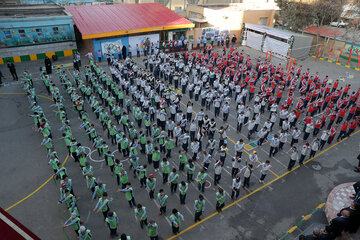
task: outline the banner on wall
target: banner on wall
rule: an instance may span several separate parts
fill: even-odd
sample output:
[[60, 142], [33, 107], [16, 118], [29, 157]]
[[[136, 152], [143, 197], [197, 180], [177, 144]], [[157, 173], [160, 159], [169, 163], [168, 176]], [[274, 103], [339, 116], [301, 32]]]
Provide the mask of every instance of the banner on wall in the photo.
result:
[[[360, 51], [360, 45], [356, 44], [354, 44], [353, 47], [352, 56], [357, 56], [357, 53], [356, 52]], [[344, 50], [345, 48], [345, 54], [348, 55], [350, 54], [351, 44], [352, 43], [346, 43]]]
[[206, 40], [209, 44], [210, 42], [212, 37], [216, 37], [221, 36], [225, 38], [226, 36], [230, 35], [230, 31], [225, 29], [221, 30], [218, 28], [203, 28], [201, 34], [201, 39]]
[[120, 38], [120, 39], [109, 40], [105, 41], [101, 41], [101, 50], [102, 54], [110, 53], [111, 54], [116, 54], [120, 52], [121, 52], [122, 47], [125, 45], [126, 48], [126, 46], [125, 39]]
[[117, 58], [122, 51], [122, 46], [128, 47], [128, 37], [124, 37], [122, 38], [102, 39], [94, 39], [93, 41], [93, 45], [95, 56], [97, 59], [99, 57], [98, 52], [100, 49], [101, 53], [101, 57], [106, 60], [106, 55], [104, 55], [108, 53], [116, 55], [115, 56]]
[[147, 39], [149, 40], [150, 44], [152, 43], [157, 44], [159, 41], [159, 34], [146, 34], [148, 35], [130, 36], [129, 39], [129, 43], [131, 47], [131, 51], [133, 56], [136, 54], [137, 44], [140, 48], [140, 51], [143, 52]]
[[[263, 52], [265, 53], [268, 51], [272, 51], [280, 54], [286, 56], [288, 55], [288, 53], [290, 46], [287, 42], [280, 41], [277, 39], [272, 38], [268, 36], [266, 36], [263, 47]], [[274, 55], [277, 57], [283, 58], [278, 55]]]

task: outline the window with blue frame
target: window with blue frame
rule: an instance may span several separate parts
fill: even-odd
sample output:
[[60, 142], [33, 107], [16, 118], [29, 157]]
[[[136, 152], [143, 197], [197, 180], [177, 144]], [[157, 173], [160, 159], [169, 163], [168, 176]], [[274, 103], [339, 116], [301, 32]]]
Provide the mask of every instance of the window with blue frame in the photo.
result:
[[12, 40], [12, 35], [10, 30], [5, 30], [4, 32], [3, 30], [5, 37], [5, 39], [8, 40]]
[[42, 29], [36, 29], [37, 36], [39, 37], [43, 37]]
[[21, 39], [25, 39], [26, 37], [26, 35], [25, 30], [18, 30], [19, 34]]
[[57, 27], [53, 27], [53, 31], [54, 35], [59, 35], [59, 28]]

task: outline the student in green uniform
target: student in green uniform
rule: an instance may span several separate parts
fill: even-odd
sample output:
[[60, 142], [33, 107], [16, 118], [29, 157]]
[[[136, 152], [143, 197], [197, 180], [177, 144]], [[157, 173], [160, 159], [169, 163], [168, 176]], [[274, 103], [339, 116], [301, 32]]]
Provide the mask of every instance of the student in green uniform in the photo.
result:
[[91, 240], [92, 237], [91, 232], [88, 228], [87, 230], [85, 226], [80, 226], [78, 233], [79, 239], [80, 240]]
[[96, 148], [98, 152], [99, 156], [102, 156], [103, 153], [102, 152], [103, 139], [99, 136], [98, 136], [94, 139], [93, 148]]
[[110, 231], [110, 235], [112, 238], [116, 236], [118, 236], [117, 231], [117, 226], [119, 221], [116, 213], [112, 211], [108, 211], [106, 216], [105, 221], [106, 226], [108, 227]]
[[129, 150], [128, 145], [129, 147], [129, 141], [127, 137], [126, 139], [126, 135], [123, 135], [123, 137], [120, 141], [120, 145], [122, 153], [123, 153], [123, 157], [125, 157], [129, 156]]
[[75, 212], [74, 211], [71, 215], [71, 217], [64, 223], [63, 228], [65, 228], [71, 226], [77, 235], [79, 235], [80, 222], [80, 218], [78, 217], [77, 216]]
[[146, 180], [146, 188], [149, 193], [149, 195], [150, 199], [154, 199], [154, 194], [156, 186], [156, 179], [153, 174], [150, 174], [148, 178]]
[[87, 163], [86, 161], [85, 165], [86, 166], [82, 168], [82, 172], [83, 176], [87, 176], [89, 174], [93, 174], [93, 168], [88, 161]]
[[179, 212], [178, 211], [178, 210], [174, 208], [172, 211], [172, 214], [170, 215], [170, 219], [172, 223], [172, 230], [174, 235], [178, 234], [180, 232], [179, 230], [180, 226], [180, 222], [181, 220], [184, 221], [184, 219], [183, 215]]
[[123, 165], [120, 161], [119, 159], [115, 159], [114, 172], [116, 175], [117, 181], [117, 185], [120, 185], [120, 181], [121, 171], [123, 169]]
[[157, 146], [156, 148], [155, 146], [154, 151], [152, 155], [152, 159], [153, 165], [155, 172], [157, 172], [159, 167], [160, 156], [160, 152]]
[[200, 194], [198, 199], [196, 201], [195, 199], [194, 207], [195, 213], [195, 217], [194, 221], [197, 222], [202, 220], [200, 218], [205, 208], [205, 201], [203, 195]]
[[151, 134], [151, 120], [148, 114], [147, 113], [144, 117], [144, 122], [146, 130], [146, 136], [150, 136]]
[[170, 174], [168, 178], [168, 183], [170, 184], [171, 192], [172, 193], [176, 193], [177, 187], [178, 187], [179, 175], [180, 174], [176, 173], [176, 168], [173, 168], [171, 173]]
[[137, 206], [134, 211], [135, 213], [135, 218], [137, 222], [139, 219], [140, 225], [140, 227], [143, 229], [147, 224], [147, 216], [146, 207], [142, 206], [141, 204], [137, 204]]
[[185, 151], [181, 151], [180, 149], [179, 154], [179, 171], [184, 171], [185, 164], [189, 161], [188, 160], [186, 154], [186, 152]]
[[[105, 158], [105, 154], [109, 152], [109, 147], [104, 140], [101, 146], [101, 157]], [[111, 156], [111, 151], [110, 154]]]
[[111, 153], [111, 151], [107, 151], [107, 153], [105, 155], [106, 162], [109, 167], [110, 167], [110, 170], [113, 176], [114, 173], [114, 161], [115, 157], [114, 154]]
[[184, 206], [185, 202], [186, 196], [188, 188], [188, 183], [187, 183], [184, 181], [182, 181], [179, 186], [180, 198], [180, 204], [183, 204]]
[[140, 144], [140, 153], [141, 153], [145, 154], [146, 152], [146, 136], [144, 132], [142, 131], [139, 132]]
[[131, 187], [131, 183], [127, 182], [129, 183], [126, 183], [126, 187], [123, 189], [117, 190], [117, 192], [124, 192], [126, 198], [129, 203], [130, 207], [131, 208], [136, 205], [135, 200], [133, 196], [133, 188]]
[[166, 150], [167, 154], [166, 152], [166, 157], [169, 158], [171, 157], [171, 152], [172, 150], [175, 146], [173, 140], [168, 137], [166, 137], [165, 142]]
[[200, 192], [200, 189], [203, 193], [204, 192], [206, 179], [207, 175], [207, 174], [204, 169], [201, 169], [201, 170], [198, 174], [196, 178], [197, 184], [198, 182], [198, 188]]
[[192, 160], [190, 159], [186, 165], [187, 173], [187, 180], [189, 183], [193, 181], [193, 177], [195, 172], [195, 166]]
[[58, 178], [63, 179], [64, 175], [67, 175], [67, 171], [65, 167], [61, 166], [61, 164], [59, 161], [57, 164], [58, 169], [56, 173], [55, 174]]
[[76, 162], [78, 161], [78, 157], [76, 152], [77, 148], [77, 144], [78, 144], [74, 138], [72, 137], [70, 145], [70, 151], [71, 155], [74, 159], [75, 163]]
[[44, 138], [41, 144], [41, 145], [46, 147], [47, 151], [49, 151], [53, 146], [52, 140], [49, 136], [48, 138], [48, 135], [44, 135]]
[[158, 227], [157, 223], [153, 220], [150, 220], [148, 225], [147, 228], [147, 234], [150, 238], [150, 240], [158, 240]]
[[137, 155], [132, 155], [130, 159], [130, 169], [134, 170], [133, 171], [133, 175], [135, 179], [136, 177], [137, 169], [139, 166], [139, 157], [135, 156]]
[[165, 193], [163, 189], [160, 189], [157, 197], [160, 210], [159, 216], [160, 215], [165, 215], [166, 217], [166, 208], [168, 196]]
[[86, 157], [86, 153], [82, 152], [81, 152], [79, 156], [79, 163], [82, 170], [84, 167], [86, 167], [87, 160]]
[[170, 170], [170, 164], [165, 157], [164, 159], [163, 157], [163, 161], [161, 163], [161, 168], [163, 176], [163, 184], [164, 184], [168, 181], [168, 177]]
[[59, 160], [57, 159], [59, 158], [57, 158], [53, 155], [51, 155], [48, 164], [49, 165], [53, 168], [54, 174], [55, 172], [55, 175], [59, 168], [58, 167]]
[[64, 139], [65, 146], [67, 147], [69, 154], [70, 152], [71, 138], [71, 136], [69, 136], [64, 133], [63, 132], [61, 140], [62, 139]]
[[121, 170], [120, 177], [121, 187], [122, 189], [126, 188], [126, 184], [128, 183], [128, 178], [127, 171], [124, 171], [126, 170], [122, 168]]
[[106, 191], [106, 184], [103, 184], [100, 180], [99, 182], [98, 180], [97, 185], [94, 190], [94, 192], [92, 196], [92, 199], [95, 199], [96, 196], [100, 199]]
[[147, 165], [145, 164], [141, 166], [136, 168], [137, 172], [138, 170], [138, 175], [141, 186], [140, 186], [141, 188], [145, 186], [146, 186], [147, 172]]
[[97, 186], [96, 179], [92, 174], [93, 173], [88, 173], [86, 176], [86, 178], [87, 188], [91, 190], [92, 194], [94, 192], [95, 188], [96, 184]]
[[71, 208], [71, 207], [75, 206], [76, 202], [76, 198], [71, 194], [69, 189], [66, 189], [65, 192], [65, 194], [61, 196], [61, 198], [58, 203], [59, 204], [63, 203], [65, 202], [67, 206], [67, 208]]
[[60, 181], [60, 185], [64, 184], [66, 185], [66, 189], [69, 189], [71, 194], [75, 195], [73, 191], [72, 184], [72, 179], [69, 179], [67, 175], [64, 175], [62, 180]]
[[93, 210], [93, 211], [102, 212], [103, 216], [104, 216], [104, 220], [105, 220], [110, 209], [109, 207], [109, 203], [108, 196], [107, 192], [104, 192], [102, 198], [99, 198], [99, 200], [94, 209]]
[[217, 192], [216, 193], [216, 199], [217, 201], [216, 206], [216, 210], [219, 212], [221, 212], [223, 207], [225, 206], [225, 202], [226, 192], [220, 187], [219, 187]]

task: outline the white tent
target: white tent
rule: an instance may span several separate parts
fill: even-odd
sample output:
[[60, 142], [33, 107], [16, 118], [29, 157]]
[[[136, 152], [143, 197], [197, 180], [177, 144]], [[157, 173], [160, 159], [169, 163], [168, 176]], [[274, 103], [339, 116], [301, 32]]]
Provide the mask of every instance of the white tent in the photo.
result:
[[[245, 45], [250, 47], [264, 52], [271, 51], [286, 56], [291, 52], [290, 57], [298, 59], [304, 59], [308, 56], [312, 42], [312, 37], [302, 35], [266, 26], [253, 24], [245, 23], [243, 32], [244, 36], [244, 40]], [[282, 56], [276, 55], [280, 58]]]

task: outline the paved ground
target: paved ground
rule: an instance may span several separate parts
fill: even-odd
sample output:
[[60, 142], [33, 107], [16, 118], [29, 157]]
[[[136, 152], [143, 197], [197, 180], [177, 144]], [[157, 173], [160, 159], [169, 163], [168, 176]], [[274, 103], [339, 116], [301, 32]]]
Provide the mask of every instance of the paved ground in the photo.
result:
[[[175, 239], [199, 239], [211, 236], [211, 239], [275, 239], [279, 237], [316, 206], [326, 200], [328, 194], [333, 187], [344, 182], [359, 180], [359, 175], [352, 171], [359, 149], [360, 133], [350, 138], [338, 143], [334, 143], [322, 152], [318, 152], [318, 156], [304, 166], [287, 174], [286, 166], [290, 157], [287, 153], [288, 143], [284, 150], [271, 159], [273, 173], [269, 173], [263, 186], [258, 181], [259, 170], [255, 171], [251, 180], [250, 191], [241, 190], [240, 201], [219, 214], [215, 214], [215, 189], [212, 184], [205, 192], [207, 203], [203, 217], [205, 221], [193, 226], [193, 202], [199, 193], [194, 185], [190, 186], [186, 206], [179, 206], [178, 194], [169, 197], [168, 212], [175, 206], [184, 215], [185, 221], [181, 227], [182, 234]], [[25, 95], [7, 93], [23, 93], [21, 85], [6, 78], [8, 86], [0, 88], [0, 98], [2, 105], [0, 112], [2, 119], [0, 126], [2, 148], [0, 150], [2, 158], [0, 165], [2, 172], [0, 176], [2, 196], [0, 200], [0, 206], [7, 209], [32, 192], [48, 180], [52, 172], [47, 164], [46, 153], [40, 145], [42, 137], [34, 131], [32, 118], [28, 116], [29, 110]], [[75, 194], [81, 197], [78, 203], [82, 222], [92, 230], [94, 239], [108, 239], [108, 233], [100, 215], [90, 212], [97, 202], [91, 200], [90, 194], [86, 189], [86, 182], [80, 175], [80, 170], [62, 147], [59, 139], [60, 135], [60, 121], [54, 114], [44, 86], [38, 79], [38, 68], [44, 63], [39, 61], [17, 64], [19, 76], [24, 69], [29, 69], [33, 74], [37, 94], [40, 95], [40, 103], [52, 127], [55, 145], [61, 160], [66, 161], [66, 167], [73, 182]], [[67, 210], [62, 205], [59, 210], [56, 203], [59, 198], [59, 184], [51, 179], [38, 192], [9, 210], [11, 214], [43, 239], [67, 239], [61, 227], [68, 216]], [[102, 163], [90, 162], [94, 167], [96, 176], [106, 183], [111, 202], [109, 207], [117, 212], [120, 222], [118, 232], [125, 232], [135, 239], [145, 239], [145, 233], [135, 221], [133, 211], [128, 206], [123, 195], [115, 194], [116, 187], [116, 179], [111, 177], [108, 167]], [[326, 73], [332, 80], [343, 76], [346, 83], [351, 83], [353, 88], [360, 87], [360, 76], [358, 72], [326, 62], [314, 62], [312, 57], [301, 63], [304, 67], [311, 67], [313, 73], [318, 71], [323, 78]], [[144, 190], [140, 190], [139, 181], [128, 174], [135, 190], [135, 199], [147, 207], [148, 216], [158, 222], [161, 239], [171, 238], [171, 228], [167, 219], [157, 216], [158, 211], [155, 203], [150, 201]], [[67, 110], [73, 132], [77, 140], [90, 148], [90, 143], [84, 135], [82, 130], [78, 129], [80, 122], [76, 113], [67, 105]], [[220, 184], [229, 193], [231, 184], [230, 166], [230, 157], [227, 157]], [[230, 116], [229, 143], [230, 155], [233, 155], [233, 141], [246, 137], [242, 134], [236, 134], [234, 116]], [[269, 145], [265, 144], [262, 148], [257, 149], [261, 163], [268, 159]], [[70, 102], [69, 97], [60, 85], [56, 73], [52, 77], [69, 106]], [[97, 132], [101, 132], [98, 121], [87, 105], [84, 106], [90, 115], [91, 122], [97, 124]], [[161, 186], [161, 175], [156, 175], [158, 182], [157, 190], [163, 187], [169, 196], [171, 191], [168, 186]], [[170, 162], [172, 166], [177, 165], [176, 149]], [[71, 229], [65, 229], [70, 239], [75, 239], [75, 235]], [[256, 58], [260, 54], [246, 47], [246, 51]], [[61, 58], [58, 63], [70, 63], [69, 58]], [[4, 65], [0, 66], [4, 75], [9, 75]], [[96, 160], [100, 160], [96, 152], [89, 157]], [[200, 105], [194, 104], [194, 111], [200, 111]], [[232, 200], [228, 197], [226, 205], [232, 204]], [[222, 124], [222, 120], [217, 118], [218, 127]], [[116, 146], [109, 146], [112, 151], [116, 150]], [[71, 76], [72, 72], [69, 68], [66, 73]], [[119, 159], [123, 159], [122, 155], [115, 153]], [[213, 177], [213, 169], [210, 169], [210, 177]], [[188, 103], [186, 95], [182, 101]], [[209, 116], [214, 116], [210, 111]], [[181, 174], [182, 180], [185, 174]]]

